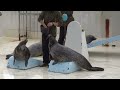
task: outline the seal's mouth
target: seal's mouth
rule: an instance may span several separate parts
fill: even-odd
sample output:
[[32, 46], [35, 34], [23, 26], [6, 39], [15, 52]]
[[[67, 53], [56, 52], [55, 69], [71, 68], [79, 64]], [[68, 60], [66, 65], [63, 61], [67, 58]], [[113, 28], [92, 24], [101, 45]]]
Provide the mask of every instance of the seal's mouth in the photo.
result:
[[96, 36], [95, 38], [94, 36], [94, 40], [97, 40]]

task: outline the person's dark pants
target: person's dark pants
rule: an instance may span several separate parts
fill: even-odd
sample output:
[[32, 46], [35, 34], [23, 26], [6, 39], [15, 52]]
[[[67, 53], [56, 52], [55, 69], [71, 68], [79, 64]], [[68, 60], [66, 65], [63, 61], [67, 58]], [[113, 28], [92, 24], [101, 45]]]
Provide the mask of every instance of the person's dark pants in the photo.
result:
[[62, 26], [60, 28], [60, 32], [59, 36], [58, 43], [62, 45], [65, 45], [66, 36], [67, 30], [67, 25], [66, 27]]
[[49, 39], [45, 39], [47, 38], [47, 35], [43, 34], [42, 35], [42, 45], [43, 57], [43, 63], [47, 63], [47, 65], [50, 61], [49, 56], [49, 50], [48, 46], [49, 42]]
[[[47, 39], [48, 34], [52, 34], [53, 33], [49, 31], [52, 30], [56, 29], [54, 27], [52, 28], [48, 28], [50, 29], [42, 27], [41, 26], [42, 38], [42, 44], [43, 58], [43, 63], [49, 64], [52, 57], [51, 57], [49, 53], [49, 49], [48, 45], [49, 43], [49, 39]], [[52, 35], [55, 37], [56, 37], [56, 35]]]

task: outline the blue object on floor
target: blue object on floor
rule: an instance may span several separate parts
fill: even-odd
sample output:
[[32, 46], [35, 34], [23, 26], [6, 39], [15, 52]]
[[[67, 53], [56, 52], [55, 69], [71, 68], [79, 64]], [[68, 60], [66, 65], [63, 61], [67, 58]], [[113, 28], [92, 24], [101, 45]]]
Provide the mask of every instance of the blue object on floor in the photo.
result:
[[18, 61], [16, 60], [14, 65], [13, 66], [14, 57], [12, 55], [8, 60], [7, 66], [8, 68], [17, 69], [24, 70], [32, 68], [39, 66], [43, 64], [43, 62], [39, 60], [31, 58], [28, 60], [28, 64], [26, 68], [25, 65], [25, 61]]
[[55, 61], [51, 61], [49, 64], [49, 68], [48, 71], [58, 73], [62, 73], [66, 74], [73, 73], [73, 72], [81, 70], [82, 69], [73, 62], [61, 62], [54, 65], [51, 64]]
[[96, 40], [87, 45], [88, 48], [94, 47], [98, 46], [103, 45], [114, 42], [115, 41], [119, 41], [120, 39], [120, 35], [116, 36], [115, 36], [101, 40]]

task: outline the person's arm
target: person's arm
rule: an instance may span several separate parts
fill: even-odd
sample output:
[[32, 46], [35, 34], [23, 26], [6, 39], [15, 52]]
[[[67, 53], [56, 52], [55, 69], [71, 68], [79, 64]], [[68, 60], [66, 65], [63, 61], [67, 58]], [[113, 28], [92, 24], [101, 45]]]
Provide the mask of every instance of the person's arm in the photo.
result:
[[38, 22], [42, 23], [40, 24], [43, 25], [46, 29], [47, 27], [44, 22], [44, 19], [45, 11], [42, 11], [39, 16], [38, 21]]

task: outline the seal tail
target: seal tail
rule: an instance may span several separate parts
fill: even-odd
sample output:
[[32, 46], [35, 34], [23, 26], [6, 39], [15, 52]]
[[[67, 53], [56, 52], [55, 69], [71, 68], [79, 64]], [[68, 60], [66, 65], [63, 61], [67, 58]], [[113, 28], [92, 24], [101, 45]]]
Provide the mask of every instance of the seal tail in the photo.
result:
[[104, 69], [99, 67], [93, 67], [88, 70], [90, 71], [104, 71]]
[[89, 71], [104, 71], [104, 68], [98, 67], [93, 67], [90, 63], [84, 56], [80, 54], [79, 56], [81, 57], [78, 57], [82, 59], [78, 60], [76, 58], [76, 63], [81, 67], [88, 70]]

